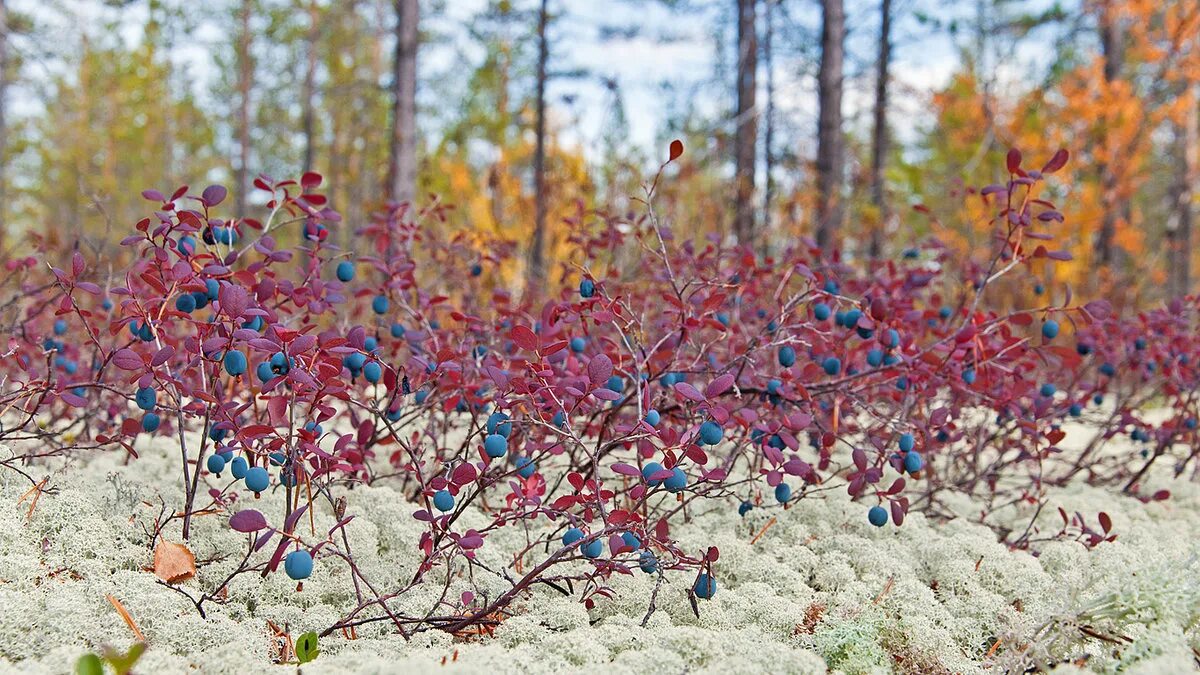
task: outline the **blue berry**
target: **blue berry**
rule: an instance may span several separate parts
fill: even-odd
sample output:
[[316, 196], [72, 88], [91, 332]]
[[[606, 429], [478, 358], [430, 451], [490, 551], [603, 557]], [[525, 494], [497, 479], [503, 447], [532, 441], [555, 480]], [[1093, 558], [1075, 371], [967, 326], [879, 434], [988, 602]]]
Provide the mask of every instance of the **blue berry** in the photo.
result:
[[175, 247], [182, 257], [187, 258], [194, 254], [197, 243], [193, 237], [189, 235], [185, 235], [179, 239]]
[[397, 323], [393, 323], [390, 328], [390, 333], [393, 338], [398, 338], [403, 337], [406, 331], [405, 327], [401, 324]]
[[492, 458], [498, 458], [504, 456], [507, 451], [507, 439], [503, 436], [499, 434], [491, 434], [486, 437], [484, 444], [486, 454]]
[[521, 457], [516, 460], [515, 464], [518, 469], [518, 475], [523, 478], [529, 478], [535, 474], [537, 468], [535, 463], [529, 457]]
[[910, 452], [915, 446], [915, 439], [912, 433], [903, 433], [899, 438], [899, 447], [902, 452]]
[[470, 271], [470, 276], [477, 277], [481, 275], [483, 270], [482, 266], [478, 263], [476, 263], [471, 266]]
[[878, 367], [883, 363], [884, 354], [882, 350], [878, 349], [870, 349], [867, 354], [867, 364], [873, 367]]
[[606, 388], [615, 392], [621, 392], [624, 388], [624, 381], [620, 376], [614, 375], [607, 380]]
[[661, 422], [661, 414], [656, 410], [651, 409], [645, 414], [644, 421], [652, 427], [655, 427]]
[[654, 574], [658, 569], [658, 563], [657, 559], [651, 551], [645, 550], [639, 555], [639, 567], [645, 574]]
[[1073, 403], [1069, 408], [1069, 412], [1070, 416], [1075, 417], [1081, 417], [1083, 409], [1081, 405], [1077, 403]]
[[1050, 397], [1054, 396], [1056, 392], [1056, 386], [1050, 383], [1046, 383], [1041, 385], [1039, 392], [1044, 397]]
[[360, 371], [364, 366], [366, 361], [366, 357], [364, 354], [356, 352], [348, 355], [343, 358], [343, 363], [350, 371]]
[[353, 263], [348, 260], [344, 260], [339, 262], [336, 268], [336, 276], [340, 282], [349, 282], [355, 277], [355, 268]]
[[284, 562], [284, 567], [286, 575], [293, 580], [300, 581], [307, 578], [311, 575], [313, 568], [313, 560], [310, 553], [304, 550], [297, 550], [288, 554]]
[[178, 311], [188, 314], [192, 313], [196, 308], [196, 302], [194, 297], [190, 294], [182, 294], [176, 298], [175, 307]]
[[687, 477], [684, 471], [678, 467], [672, 468], [672, 474], [662, 482], [664, 488], [673, 493], [683, 490], [687, 485]]
[[775, 488], [774, 492], [776, 500], [781, 504], [785, 503], [790, 499], [792, 492], [791, 487], [786, 483], [780, 482]]
[[375, 313], [382, 315], [388, 311], [390, 304], [389, 299], [384, 295], [376, 295], [372, 302], [372, 308]]
[[141, 424], [143, 431], [151, 433], [158, 429], [160, 425], [160, 420], [159, 416], [153, 413], [147, 412], [142, 418]]
[[269, 486], [270, 479], [267, 470], [262, 467], [256, 466], [251, 468], [246, 472], [245, 479], [245, 483], [247, 488], [256, 494], [265, 491]]
[[560, 410], [561, 411], [557, 411], [553, 417], [552, 422], [556, 427], [561, 428], [565, 425], [566, 421], [566, 415], [564, 411]]
[[840, 359], [831, 356], [826, 358], [823, 362], [822, 366], [827, 375], [835, 375], [839, 373], [841, 369], [841, 363]]
[[284, 374], [290, 370], [289, 360], [283, 352], [276, 352], [271, 356], [269, 363], [272, 370], [277, 373]]
[[583, 352], [586, 346], [586, 340], [582, 337], [572, 337], [570, 341], [570, 349], [577, 354]]
[[839, 286], [835, 280], [831, 279], [827, 279], [824, 283], [823, 288], [824, 292], [831, 294], [837, 294], [839, 291]]
[[1047, 339], [1054, 339], [1059, 333], [1060, 328], [1058, 323], [1054, 320], [1046, 320], [1042, 327], [1042, 334]]
[[378, 362], [372, 361], [364, 365], [363, 372], [364, 377], [368, 382], [373, 383], [379, 382], [382, 376], [382, 367]]
[[423, 404], [427, 400], [429, 393], [427, 390], [422, 389], [417, 391], [415, 395], [414, 399], [417, 404]]
[[246, 357], [242, 352], [235, 350], [231, 350], [225, 354], [223, 359], [224, 367], [227, 373], [232, 376], [238, 376], [244, 374], [247, 369], [247, 361]]
[[894, 349], [899, 346], [900, 339], [898, 332], [894, 329], [888, 329], [884, 335], [883, 345], [889, 349]]
[[589, 279], [584, 279], [580, 282], [579, 291], [582, 298], [592, 298], [595, 294], [595, 283]]
[[205, 281], [206, 291], [206, 297], [210, 302], [218, 299], [220, 286], [218, 281], [214, 279], [208, 279]]
[[1106, 362], [1100, 366], [1099, 370], [1104, 376], [1111, 377], [1115, 376], [1116, 370], [1114, 366], [1110, 363]]
[[206, 461], [206, 465], [209, 472], [219, 475], [224, 469], [226, 464], [225, 458], [219, 454], [209, 455]]
[[53, 330], [54, 334], [60, 336], [66, 333], [68, 326], [66, 320], [62, 319], [56, 319], [53, 325]]
[[868, 515], [868, 521], [873, 525], [877, 527], [881, 527], [887, 523], [888, 519], [888, 514], [886, 509], [883, 506], [877, 505], [870, 508]]
[[716, 581], [708, 573], [701, 573], [697, 579], [693, 588], [696, 597], [703, 599], [710, 599], [714, 596], [717, 589]]
[[506, 438], [510, 436], [512, 428], [512, 424], [508, 421], [510, 416], [502, 412], [495, 412], [488, 416], [485, 427], [488, 434], [498, 434]]
[[819, 321], [824, 321], [828, 319], [832, 312], [831, 308], [826, 303], [818, 303], [813, 306], [813, 314], [815, 319]]
[[662, 484], [662, 480], [651, 480], [650, 477], [659, 472], [663, 471], [664, 467], [659, 462], [649, 462], [642, 468], [642, 476], [649, 486], [656, 487]]
[[623, 543], [627, 546], [635, 550], [640, 549], [641, 547], [641, 540], [632, 532], [624, 532], [621, 536]]
[[701, 443], [705, 445], [716, 445], [723, 439], [723, 430], [721, 426], [714, 421], [710, 420], [703, 423], [699, 429], [699, 435]]
[[903, 467], [905, 471], [911, 474], [914, 474], [921, 470], [923, 466], [923, 459], [919, 452], [911, 451], [905, 454], [903, 462]]
[[231, 475], [236, 479], [243, 479], [246, 475], [249, 468], [247, 460], [242, 457], [234, 457], [230, 463]]
[[598, 558], [603, 553], [603, 544], [599, 539], [595, 539], [581, 546], [581, 551], [583, 556], [590, 559]]
[[966, 384], [970, 385], [975, 383], [977, 377], [975, 369], [971, 368], [966, 368], [962, 373], [962, 379]]
[[562, 542], [564, 546], [570, 546], [583, 539], [584, 539], [585, 535], [581, 529], [575, 527], [571, 527], [565, 532], [562, 538]]
[[1145, 350], [1147, 345], [1147, 341], [1143, 337], [1139, 337], [1135, 339], [1135, 349], [1140, 351]]
[[939, 318], [944, 320], [949, 318], [952, 314], [951, 308], [944, 306], [939, 308], [938, 312]]
[[753, 504], [749, 501], [744, 501], [739, 504], [738, 511], [739, 516], [745, 516], [749, 511], [753, 509]]
[[787, 368], [793, 366], [796, 360], [796, 353], [793, 347], [785, 345], [778, 349], [778, 361], [781, 366]]
[[137, 405], [141, 410], [149, 412], [154, 410], [156, 406], [157, 396], [155, 389], [148, 387], [138, 388], [135, 396], [135, 400]]
[[450, 512], [454, 507], [455, 501], [453, 496], [446, 488], [438, 491], [434, 494], [433, 501], [434, 507], [443, 512]]

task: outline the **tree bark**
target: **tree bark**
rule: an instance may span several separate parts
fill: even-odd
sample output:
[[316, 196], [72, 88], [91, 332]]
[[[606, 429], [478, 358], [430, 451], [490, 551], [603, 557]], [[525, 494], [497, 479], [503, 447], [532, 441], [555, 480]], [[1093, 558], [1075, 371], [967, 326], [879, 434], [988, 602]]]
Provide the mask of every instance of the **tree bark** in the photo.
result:
[[3, 251], [6, 242], [7, 220], [6, 216], [7, 196], [7, 170], [8, 148], [7, 125], [7, 92], [9, 84], [8, 15], [6, 0], [0, 0], [0, 251]]
[[533, 165], [535, 189], [535, 218], [533, 234], [529, 252], [525, 296], [530, 298], [536, 295], [544, 285], [546, 277], [544, 246], [546, 221], [547, 217], [545, 163], [545, 96], [549, 50], [546, 32], [548, 17], [548, 0], [541, 0], [538, 18], [538, 47], [535, 134], [536, 144]]
[[249, 187], [248, 176], [251, 149], [250, 126], [250, 94], [253, 82], [253, 63], [251, 53], [252, 35], [250, 31], [250, 24], [252, 13], [252, 0], [242, 0], [238, 16], [239, 24], [239, 33], [236, 46], [237, 80], [237, 87], [239, 99], [237, 114], [238, 163], [235, 172], [235, 208], [237, 217], [245, 217], [247, 210], [247, 200]]
[[816, 240], [822, 251], [832, 251], [838, 247], [838, 235], [842, 219], [841, 196], [844, 164], [841, 133], [842, 121], [841, 105], [843, 81], [844, 39], [844, 9], [842, 0], [822, 0], [821, 56], [818, 78], [819, 118], [818, 123], [817, 180]]
[[1168, 220], [1167, 238], [1168, 282], [1168, 295], [1172, 298], [1184, 296], [1191, 291], [1190, 273], [1192, 252], [1192, 232], [1196, 213], [1193, 204], [1197, 184], [1200, 180], [1200, 90], [1190, 91], [1191, 99], [1188, 113], [1181, 125], [1176, 126], [1174, 149], [1176, 164], [1176, 182], [1172, 189], [1173, 211]]
[[[1101, 266], [1108, 267], [1113, 262], [1114, 254], [1113, 243], [1118, 222], [1124, 209], [1119, 194], [1118, 175], [1111, 162], [1101, 162], [1099, 167], [1102, 193], [1102, 205], [1103, 211], [1101, 227], [1095, 242], [1095, 252], [1097, 261]], [[1109, 85], [1120, 77], [1123, 64], [1123, 29], [1110, 0], [1104, 0], [1100, 8], [1099, 30], [1104, 65], [1103, 70], [1105, 81]], [[1114, 155], [1110, 140], [1105, 133], [1101, 143], [1106, 146], [1110, 156]]]
[[396, 25], [395, 30], [396, 45], [394, 58], [392, 91], [393, 95], [392, 126], [386, 194], [390, 201], [411, 202], [415, 196], [416, 186], [416, 91], [419, 7], [418, 0], [395, 0]]
[[755, 212], [754, 205], [757, 135], [756, 84], [757, 74], [757, 32], [756, 0], [735, 0], [738, 16], [737, 47], [737, 109], [735, 139], [735, 184], [736, 188], [734, 231], [739, 245], [755, 246]]
[[870, 191], [872, 205], [876, 208], [877, 220], [873, 225], [870, 232], [869, 257], [876, 259], [881, 256], [884, 230], [892, 215], [886, 197], [884, 174], [889, 141], [887, 123], [889, 73], [891, 54], [891, 0], [881, 0], [880, 11], [881, 20], [879, 38], [879, 49], [876, 67], [876, 75], [871, 153]]
[[764, 171], [765, 169], [762, 225], [765, 239], [769, 240], [772, 235], [771, 231], [774, 199], [775, 195], [775, 184], [773, 175], [774, 161], [775, 103], [775, 85], [773, 61], [774, 15], [773, 11], [776, 0], [765, 0], [764, 33], [763, 55], [766, 74], [766, 100], [764, 140]]
[[302, 131], [304, 139], [303, 172], [307, 173], [313, 170], [315, 158], [315, 85], [318, 56], [318, 42], [320, 34], [320, 25], [319, 6], [315, 0], [310, 0], [307, 7], [309, 23], [305, 44], [305, 68], [302, 86]]

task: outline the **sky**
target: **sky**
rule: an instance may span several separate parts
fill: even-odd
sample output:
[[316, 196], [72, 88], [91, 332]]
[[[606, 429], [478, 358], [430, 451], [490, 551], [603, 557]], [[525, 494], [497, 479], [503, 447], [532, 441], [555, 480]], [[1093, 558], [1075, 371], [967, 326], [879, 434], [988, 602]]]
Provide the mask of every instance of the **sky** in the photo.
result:
[[[682, 0], [694, 9], [673, 11], [653, 0], [551, 0], [551, 9], [559, 14], [552, 25], [551, 68], [562, 71], [584, 69], [584, 76], [553, 78], [548, 88], [552, 121], [562, 142], [580, 147], [592, 159], [601, 152], [600, 136], [610, 109], [610, 96], [600, 78], [613, 78], [622, 89], [629, 128], [628, 144], [649, 157], [660, 157], [665, 149], [656, 147], [666, 114], [661, 84], [671, 82], [699, 110], [715, 116], [732, 107], [733, 1]], [[974, 3], [961, 0], [896, 0], [897, 20], [894, 54], [891, 125], [900, 143], [913, 141], [924, 123], [930, 92], [946, 84], [961, 63], [955, 43], [946, 33], [919, 24], [913, 17], [921, 12], [945, 21], [972, 14]], [[816, 0], [786, 0], [776, 15], [778, 30], [775, 66], [777, 118], [782, 137], [800, 144], [802, 153], [812, 153], [817, 107], [815, 84], [820, 14]], [[117, 17], [120, 37], [130, 44], [140, 39], [146, 4], [136, 0], [117, 10], [100, 0], [15, 0], [11, 9], [32, 15], [57, 43], [77, 42], [82, 32], [99, 32], [107, 18]], [[878, 6], [876, 0], [847, 0], [847, 77], [844, 111], [851, 127], [866, 125], [872, 103], [873, 61], [877, 48]], [[456, 38], [424, 45], [418, 61], [421, 78], [453, 78], [464, 71], [459, 59], [480, 57], [464, 37], [464, 27], [488, 0], [442, 0], [423, 3], [427, 31]], [[228, 44], [214, 25], [202, 23], [174, 57], [192, 74], [201, 97], [216, 76], [212, 53]], [[29, 90], [16, 90], [10, 103], [16, 115], [36, 115], [39, 103]], [[60, 70], [55, 59], [35, 57], [27, 71], [43, 81]], [[627, 37], [603, 40], [599, 37], [601, 25], [635, 30]], [[1023, 67], [1018, 62], [1000, 67], [1001, 80], [1016, 80]], [[1050, 49], [1033, 42], [1019, 58], [1036, 60]], [[438, 105], [428, 87], [420, 93], [423, 110]], [[759, 101], [765, 101], [766, 75], [759, 72]], [[718, 86], [717, 73], [723, 65], [728, 86]], [[1025, 0], [1034, 7], [1047, 5], [1053, 0]], [[427, 116], [421, 129], [436, 135]]]

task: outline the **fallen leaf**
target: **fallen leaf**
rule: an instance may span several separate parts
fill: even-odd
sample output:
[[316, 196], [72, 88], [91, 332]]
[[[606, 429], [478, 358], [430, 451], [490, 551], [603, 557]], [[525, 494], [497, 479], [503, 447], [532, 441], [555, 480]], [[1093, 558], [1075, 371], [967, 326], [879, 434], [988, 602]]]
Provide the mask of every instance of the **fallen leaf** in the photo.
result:
[[183, 544], [170, 542], [163, 540], [156, 546], [154, 556], [154, 572], [157, 577], [170, 584], [180, 583], [195, 577], [195, 558], [192, 552]]

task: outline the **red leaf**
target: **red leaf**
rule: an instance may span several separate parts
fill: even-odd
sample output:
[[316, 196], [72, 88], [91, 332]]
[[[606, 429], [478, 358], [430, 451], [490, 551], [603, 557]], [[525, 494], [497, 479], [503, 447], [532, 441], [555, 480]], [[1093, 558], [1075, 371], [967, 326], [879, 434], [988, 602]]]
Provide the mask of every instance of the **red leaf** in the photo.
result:
[[1016, 174], [1020, 172], [1020, 167], [1022, 156], [1020, 150], [1013, 148], [1008, 151], [1006, 159], [1007, 169], [1009, 173]]
[[220, 185], [210, 185], [203, 190], [202, 198], [207, 206], [215, 206], [221, 203], [227, 197], [227, 191], [225, 187]]
[[1112, 522], [1110, 516], [1105, 512], [1100, 512], [1098, 515], [1099, 522], [1105, 534], [1107, 534], [1111, 531], [1112, 527]]
[[593, 386], [600, 386], [608, 381], [613, 372], [613, 365], [610, 358], [603, 354], [599, 354], [591, 359], [588, 364], [588, 371], [589, 379]]
[[622, 475], [635, 476], [640, 476], [641, 472], [634, 466], [624, 463], [614, 463], [611, 467], [614, 472]]
[[1049, 174], [1059, 170], [1065, 166], [1069, 158], [1069, 152], [1065, 149], [1059, 149], [1041, 170], [1045, 174]]
[[722, 394], [730, 388], [734, 381], [734, 374], [728, 373], [712, 381], [705, 390], [705, 398], [713, 398]]
[[681, 382], [673, 385], [673, 387], [677, 393], [693, 401], [700, 402], [706, 401], [706, 397], [700, 391], [690, 384], [685, 382]]
[[144, 367], [144, 362], [141, 356], [129, 348], [122, 348], [116, 352], [112, 360], [114, 365], [123, 370], [133, 371], [138, 370]]
[[236, 531], [245, 533], [257, 531], [269, 527], [265, 517], [261, 512], [253, 509], [247, 509], [235, 513], [230, 519], [230, 527]]
[[682, 141], [676, 139], [671, 141], [669, 148], [669, 157], [668, 162], [673, 161], [683, 154], [684, 148]]
[[530, 351], [536, 351], [538, 346], [538, 337], [533, 331], [524, 326], [515, 326], [511, 332], [511, 337], [514, 343], [521, 348]]

